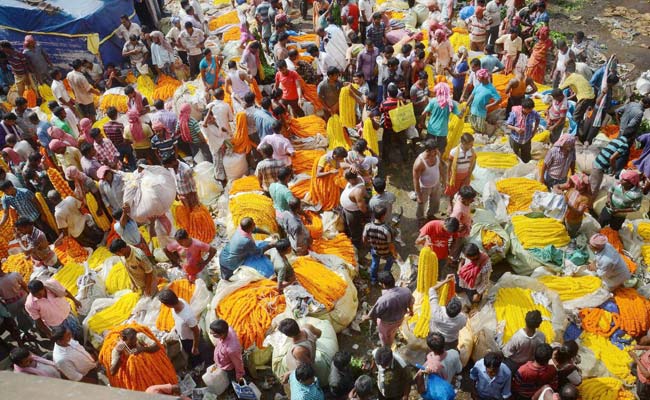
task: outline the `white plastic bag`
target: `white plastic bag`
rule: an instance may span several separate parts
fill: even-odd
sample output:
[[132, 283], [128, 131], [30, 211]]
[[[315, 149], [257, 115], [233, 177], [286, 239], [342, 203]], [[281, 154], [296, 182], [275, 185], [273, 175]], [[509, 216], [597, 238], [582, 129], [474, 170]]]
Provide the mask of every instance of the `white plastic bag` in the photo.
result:
[[213, 366], [208, 367], [205, 374], [201, 377], [203, 381], [206, 385], [208, 392], [216, 394], [218, 396], [225, 392], [228, 388], [230, 384], [230, 381], [226, 372], [215, 365], [211, 365]]
[[214, 205], [223, 191], [223, 187], [221, 185], [214, 177], [214, 165], [209, 162], [205, 161], [198, 164], [194, 167], [194, 176], [197, 188], [198, 197], [202, 204], [209, 206]]
[[82, 306], [76, 310], [82, 315], [88, 314], [92, 303], [96, 298], [106, 297], [105, 285], [103, 280], [96, 271], [89, 269], [87, 265], [85, 265], [86, 272], [77, 279], [78, 295], [75, 297], [81, 302]]
[[147, 166], [142, 173], [127, 176], [124, 187], [124, 202], [131, 207], [131, 212], [130, 216], [137, 222], [142, 223], [147, 222], [150, 218], [164, 214], [169, 210], [176, 196], [176, 188], [175, 179], [171, 171], [161, 166]]
[[562, 221], [567, 209], [567, 204], [566, 202], [565, 195], [551, 192], [540, 192], [538, 191], [534, 193], [532, 202], [530, 207], [532, 211], [543, 212], [545, 216]]
[[230, 181], [240, 178], [247, 174], [248, 166], [245, 154], [241, 154], [230, 152], [223, 157], [223, 163], [227, 179]]
[[495, 181], [492, 180], [487, 182], [482, 188], [482, 197], [481, 197], [485, 210], [491, 211], [494, 215], [495, 220], [500, 223], [504, 223], [509, 221], [509, 217], [507, 212], [508, 198], [497, 191]]

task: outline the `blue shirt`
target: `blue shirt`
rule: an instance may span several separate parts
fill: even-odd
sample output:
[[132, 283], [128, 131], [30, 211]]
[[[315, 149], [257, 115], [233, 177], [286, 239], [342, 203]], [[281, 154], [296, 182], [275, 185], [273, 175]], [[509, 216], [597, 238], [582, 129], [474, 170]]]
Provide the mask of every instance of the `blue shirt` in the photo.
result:
[[210, 65], [209, 66], [205, 57], [200, 62], [199, 66], [201, 71], [205, 70], [205, 81], [211, 86], [213, 85], [216, 79], [216, 64], [214, 56]]
[[[530, 113], [524, 116], [524, 122], [523, 120], [525, 131], [523, 135], [511, 130], [510, 135], [511, 139], [517, 143], [522, 144], [529, 142], [532, 138], [535, 132], [534, 131], [535, 124], [540, 121], [540, 116], [534, 109]], [[506, 122], [507, 125], [512, 125], [517, 126], [517, 115], [513, 110], [511, 112]], [[523, 126], [518, 126], [520, 128]]]
[[264, 138], [265, 136], [273, 134], [273, 125], [276, 120], [269, 112], [265, 110], [260, 108], [255, 111], [253, 115], [258, 135], [260, 139]]
[[448, 133], [449, 117], [452, 112], [457, 115], [459, 115], [460, 111], [456, 102], [453, 102], [453, 108], [450, 112], [449, 107], [440, 107], [436, 98], [432, 98], [424, 110], [425, 113], [429, 113], [431, 114], [427, 124], [427, 131], [430, 135], [442, 137], [446, 137]]
[[501, 98], [496, 89], [491, 83], [486, 84], [480, 84], [474, 88], [472, 93], [473, 99], [470, 109], [471, 114], [483, 118], [487, 118], [487, 105], [491, 100], [500, 101]]
[[[469, 70], [469, 66], [466, 60], [463, 60], [462, 62], [456, 65], [455, 70], [456, 74], [460, 74], [465, 72]], [[452, 79], [452, 83], [454, 88], [463, 87], [465, 83], [466, 75], [462, 75], [461, 77], [453, 77]]]
[[114, 225], [115, 232], [128, 244], [134, 246], [139, 245], [142, 240], [142, 237], [136, 222], [130, 219], [129, 219], [125, 227], [121, 226], [118, 220]]
[[606, 65], [603, 65], [594, 72], [590, 81], [589, 82], [594, 89], [595, 93], [597, 94], [600, 90], [602, 84], [602, 80], [604, 76], [605, 70]]
[[29, 190], [21, 188], [16, 188], [16, 194], [13, 196], [6, 194], [2, 197], [2, 206], [5, 211], [10, 207], [12, 207], [16, 210], [19, 217], [25, 217], [34, 223], [40, 216], [40, 212], [33, 202], [34, 194]]
[[318, 379], [314, 377], [314, 382], [309, 385], [304, 385], [298, 381], [295, 375], [295, 370], [290, 374], [289, 380], [291, 396], [291, 400], [325, 400], [324, 394], [318, 383]]
[[501, 363], [499, 371], [493, 379], [487, 374], [487, 370], [484, 364], [484, 360], [480, 359], [470, 371], [470, 378], [475, 382], [477, 393], [480, 398], [486, 398], [497, 399], [506, 398], [511, 396], [511, 385], [512, 375], [510, 369], [503, 363]]
[[48, 148], [51, 138], [48, 133], [47, 130], [52, 126], [46, 121], [39, 121], [37, 128], [37, 136], [38, 140], [43, 147]]
[[219, 264], [222, 269], [233, 271], [243, 264], [246, 259], [251, 256], [258, 256], [262, 254], [261, 250], [256, 245], [254, 240], [244, 235], [244, 234], [239, 227], [230, 240], [224, 247], [219, 256]]
[[492, 55], [486, 55], [480, 60], [481, 64], [481, 67], [487, 70], [488, 72], [493, 73], [494, 70], [497, 66], [500, 70], [504, 68], [504, 66], [501, 62], [496, 56]]

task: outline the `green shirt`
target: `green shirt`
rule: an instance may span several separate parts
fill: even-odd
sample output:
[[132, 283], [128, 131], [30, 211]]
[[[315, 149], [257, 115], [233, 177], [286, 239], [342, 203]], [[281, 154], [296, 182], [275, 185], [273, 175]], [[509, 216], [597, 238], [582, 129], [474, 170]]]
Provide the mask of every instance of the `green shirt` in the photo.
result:
[[278, 211], [289, 211], [289, 201], [294, 198], [292, 193], [287, 186], [283, 184], [278, 182], [273, 182], [269, 187], [269, 192], [274, 204], [275, 209]]
[[617, 184], [610, 188], [611, 198], [611, 203], [615, 211], [619, 209], [632, 208], [636, 210], [640, 208], [643, 196], [641, 190], [636, 187], [630, 190], [624, 190], [621, 184]]

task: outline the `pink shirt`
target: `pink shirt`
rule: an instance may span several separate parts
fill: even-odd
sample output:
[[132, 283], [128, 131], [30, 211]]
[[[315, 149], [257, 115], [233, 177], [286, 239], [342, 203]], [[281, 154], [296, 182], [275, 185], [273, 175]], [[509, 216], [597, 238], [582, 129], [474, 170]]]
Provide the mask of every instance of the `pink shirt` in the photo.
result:
[[183, 268], [188, 275], [196, 275], [201, 272], [203, 268], [198, 268], [198, 264], [202, 261], [202, 253], [210, 250], [210, 245], [196, 239], [192, 239], [192, 244], [188, 247], [183, 247], [176, 241], [171, 241], [166, 247], [169, 252], [177, 252], [181, 258], [185, 260]]
[[5, 147], [5, 148], [1, 150], [6, 153], [10, 161], [16, 166], [17, 166], [23, 161], [21, 156], [14, 149], [10, 147]]
[[273, 134], [264, 136], [258, 145], [258, 149], [264, 144], [269, 144], [273, 149], [273, 158], [284, 162], [286, 166], [291, 166], [292, 162], [288, 154], [294, 154], [295, 151], [290, 141], [281, 134], [275, 133]]
[[236, 379], [238, 380], [244, 376], [244, 368], [242, 356], [242, 349], [236, 333], [231, 326], [229, 327], [228, 334], [224, 340], [218, 339], [216, 345], [214, 352], [214, 360], [217, 367], [225, 371], [233, 370], [234, 368], [236, 375]]
[[469, 206], [464, 205], [460, 199], [454, 201], [453, 211], [450, 216], [458, 219], [460, 224], [460, 228], [458, 232], [458, 237], [465, 237], [469, 236], [472, 223], [471, 212]]
[[46, 296], [40, 299], [36, 298], [30, 293], [27, 297], [25, 304], [25, 308], [32, 319], [36, 320], [40, 319], [49, 327], [55, 327], [60, 325], [69, 315], [71, 310], [70, 306], [65, 297], [66, 289], [57, 281], [52, 279], [43, 282], [46, 290]]

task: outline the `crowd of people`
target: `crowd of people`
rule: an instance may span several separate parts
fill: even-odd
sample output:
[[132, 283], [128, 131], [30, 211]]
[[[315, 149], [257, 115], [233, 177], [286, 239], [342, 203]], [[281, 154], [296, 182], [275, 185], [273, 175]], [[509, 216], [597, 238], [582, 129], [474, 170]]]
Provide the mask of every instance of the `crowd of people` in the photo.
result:
[[[191, 306], [170, 289], [158, 290], [158, 279], [165, 276], [123, 197], [128, 178], [158, 164], [172, 172], [179, 201], [191, 210], [201, 206], [192, 167], [204, 160], [214, 164], [214, 182], [229, 185], [223, 159], [232, 149], [232, 138], [243, 128], [251, 147], [246, 156], [249, 174], [256, 176], [263, 193], [272, 199], [283, 238], [257, 244], [252, 234], [265, 233], [252, 217], [243, 218], [222, 249], [193, 237], [184, 229], [172, 230], [170, 222], [148, 232], [157, 237], [167, 260], [191, 282], [201, 279], [213, 288], [219, 279], [229, 281], [248, 258], [275, 249], [281, 256], [272, 261], [279, 293], [297, 280], [287, 254], [308, 255], [312, 245], [305, 203], [290, 190], [297, 140], [290, 127], [292, 120], [316, 113], [326, 122], [331, 148], [315, 162], [309, 201], [336, 211], [356, 252], [358, 265], [368, 269], [368, 284], [383, 291], [362, 320], [375, 320], [380, 342], [360, 377], [352, 376], [350, 352], [340, 351], [333, 358], [328, 387], [319, 386], [314, 367], [319, 329], [285, 318], [277, 328], [293, 342], [286, 359], [289, 372], [281, 380], [290, 399], [408, 399], [412, 389], [426, 396], [434, 374], [452, 386], [463, 370], [458, 350], [459, 334], [491, 285], [492, 264], [489, 255], [469, 238], [473, 223], [472, 208], [479, 193], [470, 186], [477, 162], [476, 137], [503, 134], [521, 163], [532, 161], [531, 142], [542, 126], [550, 132], [550, 146], [537, 177], [553, 192], [564, 194], [567, 208], [563, 221], [575, 247], [585, 213], [590, 213], [606, 176], [615, 177], [597, 222], [619, 231], [629, 213], [638, 211], [650, 187], [650, 135], [640, 132], [644, 113], [650, 106], [650, 97], [635, 99], [620, 97], [616, 56], [594, 70], [587, 65], [588, 43], [583, 32], [575, 32], [570, 41], [551, 39], [546, 3], [472, 1], [470, 14], [463, 19], [452, 1], [429, 2], [422, 31], [404, 30], [404, 23], [372, 0], [314, 0], [313, 7], [284, 0], [236, 0], [241, 37], [235, 59], [225, 60], [218, 50], [205, 45], [213, 34], [200, 2], [183, 0], [167, 34], [139, 25], [123, 15], [117, 35], [123, 42], [123, 66], [76, 59], [67, 70], [54, 67], [51, 56], [28, 34], [21, 49], [8, 41], [0, 43], [0, 91], [9, 98], [0, 121], [2, 214], [0, 229], [12, 230], [17, 246], [33, 264], [34, 272], [27, 282], [18, 272], [0, 272], [0, 323], [16, 344], [10, 356], [15, 372], [98, 384], [98, 353], [85, 343], [76, 297], [51, 276], [63, 266], [53, 247], [71, 239], [92, 250], [105, 244], [127, 269], [133, 289], [169, 307], [190, 368], [214, 364], [236, 383], [247, 375], [237, 332], [222, 318], [211, 323], [204, 334]], [[524, 326], [498, 351], [489, 352], [469, 369], [470, 389], [474, 399], [577, 399], [582, 379], [576, 341], [553, 344], [538, 329], [543, 320], [539, 311], [528, 311]], [[427, 356], [419, 370], [400, 357], [396, 336], [405, 319], [414, 314], [414, 297], [410, 289], [397, 286], [390, 269], [401, 256], [396, 194], [390, 192], [388, 174], [405, 165], [412, 165], [412, 193], [419, 232], [414, 245], [432, 248], [442, 271], [453, 270], [428, 292], [431, 311]], [[127, 78], [127, 74], [194, 80], [201, 84], [208, 104], [197, 119], [190, 103], [173, 108], [161, 100], [147, 99]], [[596, 259], [588, 267], [612, 293], [632, 277], [626, 262], [603, 234], [595, 234], [587, 242]], [[126, 327], [112, 353], [109, 374], [116, 375], [129, 356], [160, 351], [160, 344], [145, 334]], [[576, 143], [591, 144], [607, 120], [619, 125], [619, 134], [597, 153], [589, 175], [576, 170]], [[650, 395], [650, 336], [640, 335], [635, 353], [638, 398]], [[119, 87], [128, 98], [125, 120], [116, 107], [98, 111], [95, 97]], [[436, 289], [453, 281], [468, 300], [453, 299], [441, 307]], [[531, 97], [543, 83], [550, 85], [547, 110], [539, 114]], [[450, 121], [467, 119], [472, 129], [451, 141]], [[35, 334], [52, 342], [51, 358], [37, 355]], [[178, 385], [166, 384], [147, 388], [147, 392], [180, 395]], [[457, 25], [468, 30], [469, 46], [452, 47], [450, 37], [463, 34]], [[498, 75], [512, 74], [503, 92], [492, 84]], [[300, 47], [300, 30], [312, 31], [314, 43]], [[37, 87], [47, 85], [55, 99], [48, 104]], [[65, 190], [54, 180], [52, 169], [65, 179]], [[207, 268], [213, 259], [218, 260], [218, 273]], [[47, 113], [32, 107], [46, 101]], [[300, 22], [290, 10], [298, 9], [304, 23]], [[342, 125], [339, 132], [330, 133], [330, 125]]]

